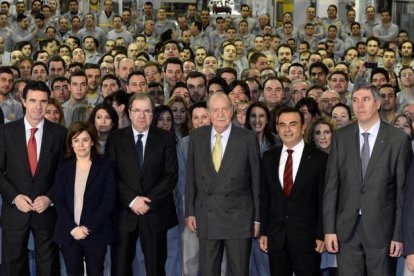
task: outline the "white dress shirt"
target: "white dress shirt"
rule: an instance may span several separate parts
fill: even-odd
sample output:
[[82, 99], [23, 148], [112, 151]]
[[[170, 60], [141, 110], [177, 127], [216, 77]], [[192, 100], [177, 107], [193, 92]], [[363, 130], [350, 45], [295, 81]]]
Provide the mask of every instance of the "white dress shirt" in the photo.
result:
[[[143, 147], [143, 159], [145, 155], [145, 153], [146, 144], [147, 140], [149, 131], [149, 129], [146, 130], [142, 132], [138, 132], [138, 131], [134, 129], [135, 128], [131, 126], [133, 131], [134, 139], [136, 145], [137, 139], [138, 141], [138, 136], [139, 134], [143, 134], [143, 137], [141, 139]], [[134, 203], [138, 198], [140, 196], [137, 196], [137, 197], [133, 199], [129, 205], [130, 209], [132, 207]]]
[[143, 134], [143, 137], [141, 139], [143, 147], [143, 158], [145, 155], [145, 151], [147, 139], [148, 137], [149, 129], [146, 130], [142, 132], [139, 132], [132, 127], [132, 131], [133, 130], [135, 145], [138, 140], [138, 136], [139, 134]]
[[[230, 124], [228, 128], [220, 134], [221, 136], [221, 159], [222, 161], [225, 151], [229, 138], [231, 130], [232, 124]], [[212, 126], [211, 137], [211, 153], [213, 149], [216, 139], [215, 135], [218, 134], [216, 130], [215, 131], [214, 126]]]
[[361, 153], [364, 142], [364, 138], [362, 134], [366, 132], [370, 134], [368, 138], [370, 154], [371, 157], [372, 153], [378, 134], [380, 126], [380, 119], [378, 119], [378, 121], [367, 131], [363, 130], [360, 125], [359, 127], [359, 131], [360, 147], [360, 151]]
[[292, 157], [292, 164], [293, 166], [292, 171], [293, 183], [295, 182], [296, 174], [297, 174], [300, 163], [302, 156], [305, 144], [303, 140], [303, 138], [299, 143], [292, 148], [289, 148], [284, 145], [283, 146], [279, 163], [279, 180], [282, 186], [283, 189], [284, 185], [284, 174], [285, 166], [288, 156], [287, 150], [291, 149], [293, 150]]
[[[33, 127], [38, 129], [35, 134], [36, 143], [37, 155], [37, 160], [39, 160], [40, 153], [41, 149], [41, 145], [43, 134], [44, 124], [44, 120], [43, 120], [35, 127]], [[33, 128], [27, 120], [28, 119], [24, 118], [25, 131], [26, 137], [26, 144], [27, 146], [31, 135], [31, 129]]]

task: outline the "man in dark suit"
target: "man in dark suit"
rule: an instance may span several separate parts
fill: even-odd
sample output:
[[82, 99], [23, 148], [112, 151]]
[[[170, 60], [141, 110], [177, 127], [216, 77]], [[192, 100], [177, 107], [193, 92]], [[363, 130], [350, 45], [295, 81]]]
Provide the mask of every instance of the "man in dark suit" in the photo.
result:
[[220, 267], [224, 247], [226, 250], [228, 266], [232, 274], [240, 276], [249, 275], [249, 262], [252, 235], [258, 236], [259, 224], [260, 160], [259, 147], [255, 133], [231, 125], [232, 113], [232, 104], [227, 95], [218, 92], [209, 97], [208, 108], [212, 125], [193, 130], [190, 135], [186, 184], [185, 191], [185, 211], [187, 225], [192, 232], [197, 232], [200, 248], [200, 269], [201, 275], [211, 276], [220, 275]]
[[381, 121], [379, 117], [380, 97], [378, 90], [374, 85], [363, 86], [352, 93], [352, 105], [357, 121], [338, 130], [334, 136], [328, 161], [325, 188], [323, 199], [324, 229], [326, 246], [329, 252], [338, 254], [338, 275], [395, 275], [395, 264], [396, 258], [390, 258], [400, 256], [402, 251], [402, 210], [404, 198], [403, 194], [405, 178], [412, 155], [411, 145], [407, 135], [395, 128]]
[[150, 127], [153, 115], [154, 104], [149, 96], [142, 94], [134, 94], [129, 103], [129, 113], [131, 120], [131, 127], [120, 129], [112, 133], [108, 139], [107, 146], [107, 153], [110, 158], [115, 161], [119, 179], [119, 203], [117, 216], [118, 222], [118, 234], [112, 249], [112, 275], [123, 276], [132, 275], [132, 262], [135, 256], [135, 248], [136, 240], [140, 237], [145, 260], [146, 275], [165, 275], [165, 263], [167, 256], [167, 247], [166, 240], [167, 230], [177, 224], [177, 219], [172, 192], [177, 182], [177, 158], [174, 138], [172, 134], [161, 129]]
[[61, 158], [65, 144], [66, 132], [65, 128], [45, 120], [44, 116], [50, 95], [50, 91], [45, 83], [38, 81], [28, 82], [23, 92], [23, 104], [27, 110], [23, 119], [3, 125], [0, 129], [0, 192], [3, 199], [2, 216], [3, 241], [2, 246], [2, 261], [3, 275], [29, 275], [29, 270], [27, 252], [27, 247], [30, 230], [32, 231], [35, 243], [36, 273], [40, 275], [49, 275], [54, 276], [60, 273], [57, 247], [53, 241], [53, 235], [55, 226], [56, 212], [53, 206], [52, 188], [53, 180], [57, 164]]
[[278, 111], [276, 124], [277, 130], [283, 145], [265, 152], [262, 161], [261, 217], [261, 230], [260, 245], [261, 249], [268, 253], [271, 275], [286, 276], [291, 276], [293, 272], [298, 276], [320, 275], [320, 255], [324, 250], [322, 226], [322, 197], [327, 157], [327, 154], [304, 143], [303, 139], [304, 127], [304, 116], [299, 110], [289, 107], [284, 107]]
[[414, 275], [414, 222], [413, 218], [414, 214], [414, 201], [412, 199], [414, 192], [414, 162], [412, 162], [409, 170], [407, 175], [405, 195], [403, 215], [403, 233], [404, 253], [406, 256], [406, 262], [405, 268], [404, 275]]

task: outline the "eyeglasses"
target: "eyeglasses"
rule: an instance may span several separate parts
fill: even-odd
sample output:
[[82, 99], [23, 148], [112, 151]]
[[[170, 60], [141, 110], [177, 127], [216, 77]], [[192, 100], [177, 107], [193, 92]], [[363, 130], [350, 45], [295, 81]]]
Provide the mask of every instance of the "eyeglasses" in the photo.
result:
[[110, 72], [114, 71], [114, 68], [110, 67], [104, 67], [106, 66], [102, 67], [101, 66], [101, 71], [106, 71]]
[[330, 103], [334, 105], [335, 104], [339, 103], [340, 101], [340, 99], [338, 98], [324, 98], [326, 99], [321, 99], [321, 102], [325, 104], [326, 104]]
[[68, 90], [69, 89], [68, 85], [65, 85], [61, 86], [57, 86], [53, 87], [53, 91], [62, 90]]
[[151, 110], [147, 109], [143, 110], [137, 109], [130, 109], [130, 113], [131, 111], [132, 113], [137, 115], [142, 114], [145, 116], [148, 116], [152, 114], [153, 112]]
[[404, 111], [403, 110], [403, 114], [410, 118], [410, 119], [414, 118], [414, 112]]
[[298, 90], [296, 89], [292, 91], [292, 94], [300, 93], [304, 95], [305, 93], [306, 95], [307, 89], [304, 89]]
[[148, 95], [151, 96], [160, 96], [164, 95], [164, 92], [162, 90], [159, 90], [155, 91], [148, 91]]

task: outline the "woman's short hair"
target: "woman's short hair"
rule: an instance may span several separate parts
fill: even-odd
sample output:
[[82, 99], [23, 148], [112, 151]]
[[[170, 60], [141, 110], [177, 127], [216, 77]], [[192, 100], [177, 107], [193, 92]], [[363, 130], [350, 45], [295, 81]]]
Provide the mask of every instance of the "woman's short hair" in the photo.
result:
[[75, 153], [72, 146], [72, 140], [75, 138], [84, 131], [86, 131], [90, 136], [93, 143], [91, 150], [91, 159], [92, 159], [98, 156], [98, 152], [97, 147], [99, 147], [98, 136], [97, 132], [93, 124], [86, 122], [85, 122], [78, 121], [71, 124], [68, 130], [68, 133], [66, 143], [66, 158], [70, 158], [75, 157]]

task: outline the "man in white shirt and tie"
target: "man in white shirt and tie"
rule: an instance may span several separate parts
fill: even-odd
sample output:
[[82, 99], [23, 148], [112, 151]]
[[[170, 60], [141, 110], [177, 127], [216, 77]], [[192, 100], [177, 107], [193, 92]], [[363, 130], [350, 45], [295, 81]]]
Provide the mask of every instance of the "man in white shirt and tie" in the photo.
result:
[[372, 84], [358, 88], [352, 94], [352, 105], [357, 121], [336, 131], [332, 144], [327, 166], [325, 189], [323, 197], [323, 210], [325, 241], [327, 249], [330, 253], [337, 253], [338, 271], [338, 276], [353, 275], [396, 275], [396, 260], [402, 253], [402, 210], [404, 198], [403, 194], [406, 173], [410, 164], [412, 153], [411, 144], [406, 134], [380, 120], [379, 113], [381, 98], [377, 88]]
[[322, 208], [321, 199], [326, 168], [327, 154], [305, 143], [303, 137], [305, 128], [303, 114], [297, 109], [290, 107], [283, 107], [278, 111], [276, 126], [283, 145], [272, 149], [264, 153], [262, 163], [261, 216], [260, 246], [262, 250], [268, 253], [271, 275], [292, 275], [293, 271], [297, 275], [320, 275], [320, 255], [325, 249], [323, 239], [321, 212]]

